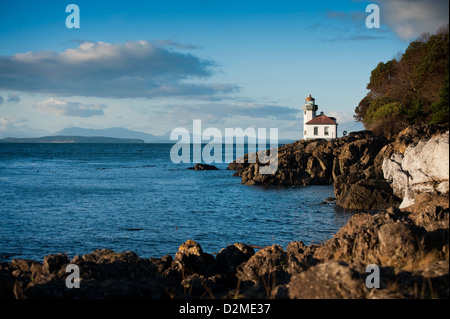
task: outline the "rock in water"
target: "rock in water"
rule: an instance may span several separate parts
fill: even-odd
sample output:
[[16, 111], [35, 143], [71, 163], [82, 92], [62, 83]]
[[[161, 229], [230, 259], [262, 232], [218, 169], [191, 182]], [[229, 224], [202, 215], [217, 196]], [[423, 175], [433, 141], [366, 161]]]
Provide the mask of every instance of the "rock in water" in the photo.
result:
[[195, 164], [194, 167], [190, 167], [187, 169], [196, 170], [218, 170], [218, 168], [212, 165], [205, 164], [199, 163], [197, 164]]

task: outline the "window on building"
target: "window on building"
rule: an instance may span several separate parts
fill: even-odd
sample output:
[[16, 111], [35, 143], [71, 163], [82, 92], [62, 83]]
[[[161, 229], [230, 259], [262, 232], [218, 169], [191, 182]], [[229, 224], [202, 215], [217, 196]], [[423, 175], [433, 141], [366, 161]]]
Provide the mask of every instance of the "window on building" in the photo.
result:
[[306, 111], [304, 111], [305, 116], [306, 115]]
[[307, 135], [307, 131], [305, 129], [304, 131], [304, 135], [306, 136]]
[[314, 135], [318, 135], [318, 127], [314, 127]]
[[329, 128], [330, 127], [326, 126], [324, 128], [324, 135], [327, 136], [329, 135]]

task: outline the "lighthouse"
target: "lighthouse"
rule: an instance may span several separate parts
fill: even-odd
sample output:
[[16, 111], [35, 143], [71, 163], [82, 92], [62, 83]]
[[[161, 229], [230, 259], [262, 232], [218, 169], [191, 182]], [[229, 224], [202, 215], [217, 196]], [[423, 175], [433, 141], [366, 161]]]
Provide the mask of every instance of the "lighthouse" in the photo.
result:
[[337, 137], [337, 124], [336, 118], [327, 116], [322, 112], [317, 116], [318, 105], [315, 104], [315, 100], [310, 94], [305, 100], [305, 104], [302, 106], [303, 114], [304, 140], [308, 140], [315, 139], [320, 139], [318, 138], [329, 140]]

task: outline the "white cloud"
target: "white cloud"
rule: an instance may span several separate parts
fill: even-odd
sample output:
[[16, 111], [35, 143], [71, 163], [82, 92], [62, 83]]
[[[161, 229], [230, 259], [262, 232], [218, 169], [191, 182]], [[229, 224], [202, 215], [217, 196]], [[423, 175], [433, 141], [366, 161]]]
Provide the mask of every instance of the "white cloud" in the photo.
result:
[[355, 120], [355, 119], [352, 113], [347, 112], [329, 111], [331, 112], [327, 112], [324, 114], [330, 117], [335, 117], [338, 123], [343, 123], [354, 122]]
[[388, 25], [399, 37], [405, 40], [409, 40], [423, 33], [435, 33], [439, 27], [449, 24], [449, 0], [377, 0], [380, 7], [380, 14], [381, 22]]
[[101, 104], [83, 104], [79, 102], [73, 102], [61, 100], [51, 98], [45, 101], [34, 104], [34, 108], [42, 110], [55, 115], [73, 116], [78, 117], [85, 117], [100, 116], [104, 114], [105, 105]]
[[194, 83], [193, 79], [204, 79], [212, 76], [217, 65], [213, 61], [200, 58], [189, 53], [183, 53], [177, 52], [165, 45], [159, 45], [144, 41], [130, 41], [122, 44], [112, 44], [104, 42], [83, 42], [76, 48], [66, 50], [62, 52], [48, 51], [30, 52], [18, 54], [11, 56], [0, 56], [0, 89], [56, 94], [60, 96], [87, 96], [121, 98], [133, 98], [140, 97], [147, 98], [172, 96], [188, 98], [209, 99], [215, 99], [222, 94], [238, 91], [237, 85], [210, 83], [206, 84]]
[[3, 131], [4, 131], [12, 127], [14, 127], [18, 124], [25, 122], [27, 122], [26, 120], [17, 118], [18, 117], [4, 116], [0, 116], [0, 130]]
[[331, 111], [326, 113], [327, 116], [336, 118], [338, 125], [338, 136], [342, 136], [342, 132], [347, 131], [348, 133], [351, 132], [365, 130], [364, 126], [360, 122], [356, 122], [354, 117], [352, 113], [346, 112]]

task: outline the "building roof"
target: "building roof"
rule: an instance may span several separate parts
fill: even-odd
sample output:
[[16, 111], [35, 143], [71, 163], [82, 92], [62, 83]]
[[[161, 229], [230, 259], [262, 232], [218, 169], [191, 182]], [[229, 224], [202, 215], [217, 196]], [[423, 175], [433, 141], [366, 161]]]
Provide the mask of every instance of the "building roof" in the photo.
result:
[[336, 125], [337, 124], [336, 121], [325, 115], [320, 115], [307, 122], [306, 124], [332, 124]]
[[309, 94], [309, 96], [304, 100], [307, 101], [312, 101], [310, 100], [314, 101], [315, 99], [311, 97], [311, 94]]

